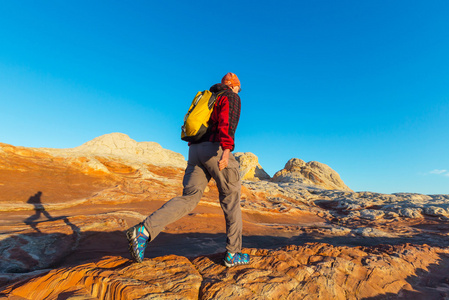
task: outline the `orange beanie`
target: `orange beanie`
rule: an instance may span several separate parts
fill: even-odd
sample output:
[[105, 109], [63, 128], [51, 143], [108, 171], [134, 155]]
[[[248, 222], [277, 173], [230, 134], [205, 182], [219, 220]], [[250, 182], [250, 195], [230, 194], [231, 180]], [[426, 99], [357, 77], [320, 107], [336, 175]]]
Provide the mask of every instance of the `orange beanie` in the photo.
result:
[[240, 86], [240, 82], [237, 76], [233, 73], [229, 72], [223, 77], [221, 83], [225, 84], [232, 88], [232, 87], [239, 86]]

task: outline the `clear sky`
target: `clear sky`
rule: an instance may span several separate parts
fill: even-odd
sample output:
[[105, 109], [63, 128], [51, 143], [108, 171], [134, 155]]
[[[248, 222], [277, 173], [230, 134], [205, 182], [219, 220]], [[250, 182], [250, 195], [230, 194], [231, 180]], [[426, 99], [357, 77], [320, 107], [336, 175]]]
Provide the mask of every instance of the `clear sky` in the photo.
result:
[[121, 132], [138, 141], [154, 141], [171, 150], [187, 155], [187, 144], [180, 140], [180, 128], [184, 114], [197, 91], [207, 89], [228, 72], [235, 72], [242, 82], [242, 113], [236, 136], [236, 151], [256, 153], [262, 166], [271, 176], [283, 167], [291, 157], [324, 163], [338, 172], [345, 183], [355, 191], [370, 191], [383, 193], [412, 192], [427, 194], [449, 194], [449, 1], [332, 0], [232, 1], [5, 1], [0, 1], [0, 142], [19, 146], [65, 148], [75, 147], [103, 134]]

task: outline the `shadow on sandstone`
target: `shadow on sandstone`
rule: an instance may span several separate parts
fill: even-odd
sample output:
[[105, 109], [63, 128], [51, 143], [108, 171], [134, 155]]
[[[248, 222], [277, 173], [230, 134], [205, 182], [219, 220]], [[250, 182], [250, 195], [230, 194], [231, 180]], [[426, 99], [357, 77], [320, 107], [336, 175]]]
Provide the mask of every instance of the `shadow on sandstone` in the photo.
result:
[[[119, 256], [131, 259], [128, 249], [128, 243], [123, 230], [107, 231], [81, 231], [65, 218], [56, 218], [64, 220], [67, 227], [66, 234], [59, 232], [39, 232], [20, 234], [2, 240], [0, 247], [2, 258], [0, 264], [0, 272], [28, 272], [41, 269], [76, 265], [82, 263], [99, 261], [103, 256]], [[243, 248], [274, 249], [289, 245], [302, 245], [315, 242], [329, 244], [335, 246], [372, 246], [384, 244], [389, 245], [398, 245], [408, 243], [418, 245], [427, 245], [439, 247], [449, 247], [449, 240], [437, 240], [427, 233], [421, 233], [409, 238], [366, 237], [362, 236], [326, 236], [301, 232], [297, 235], [289, 237], [280, 236], [248, 235], [243, 236]], [[145, 258], [152, 258], [172, 254], [192, 258], [205, 255], [225, 252], [226, 237], [225, 233], [183, 233], [175, 234], [162, 232], [153, 242], [149, 243], [145, 253]], [[7, 260], [3, 259], [7, 256]]]
[[[303, 233], [292, 237], [273, 236], [251, 235], [243, 237], [243, 248], [275, 249], [289, 245], [295, 245], [300, 246], [309, 243], [323, 243], [335, 246], [348, 246], [352, 247], [359, 246], [372, 246], [384, 244], [391, 245], [398, 245], [408, 243], [419, 245], [425, 244], [438, 247], [449, 246], [449, 241], [445, 241], [445, 245], [430, 239], [424, 234], [420, 234], [411, 238], [400, 238], [354, 237], [342, 236], [332, 237], [307, 234]], [[188, 233], [174, 234], [162, 233], [154, 240], [148, 246], [144, 257], [151, 258], [172, 254], [193, 258], [198, 256], [225, 252], [226, 234]]]
[[27, 203], [33, 204], [35, 213], [31, 216], [24, 220], [24, 223], [34, 229], [37, 233], [42, 233], [40, 229], [38, 228], [38, 224], [45, 221], [38, 221], [44, 216], [47, 220], [46, 221], [50, 221], [63, 220], [71, 228], [73, 232], [79, 231], [79, 228], [70, 222], [68, 220], [67, 216], [56, 217], [52, 217], [43, 204], [41, 199], [43, 192], [39, 191], [34, 195], [29, 197]]
[[[340, 237], [334, 237], [306, 234], [303, 233], [299, 235], [291, 237], [252, 235], [247, 235], [243, 237], [243, 248], [275, 249], [289, 245], [295, 245], [299, 246], [309, 243], [324, 243], [336, 246], [346, 246], [353, 247], [358, 246], [395, 245], [399, 245], [408, 243], [416, 245], [427, 245], [439, 247], [445, 247], [449, 246], [449, 241], [443, 242], [430, 239], [427, 234], [419, 234], [411, 238], [389, 238], [367, 237], [350, 237], [346, 236]], [[190, 259], [200, 256], [211, 255], [225, 252], [226, 236], [223, 232], [214, 234], [206, 233], [183, 233], [175, 234], [162, 232], [152, 242], [148, 244], [145, 254], [145, 258], [151, 258], [168, 255], [175, 255], [184, 256]], [[78, 247], [71, 255], [70, 261], [76, 262], [95, 261], [105, 256], [120, 256], [131, 259], [128, 249], [127, 241], [123, 231], [102, 232], [88, 231], [82, 233]]]
[[449, 257], [445, 256], [440, 256], [440, 260], [438, 264], [430, 264], [426, 270], [420, 268], [416, 269], [416, 275], [407, 277], [406, 280], [410, 285], [414, 291], [403, 290], [396, 294], [394, 293], [388, 293], [372, 297], [363, 298], [363, 300], [373, 300], [396, 299], [430, 300], [449, 299], [449, 278], [447, 274], [449, 273]]
[[334, 246], [373, 246], [385, 244], [386, 245], [399, 245], [408, 243], [416, 245], [422, 245], [426, 244], [430, 246], [439, 247], [449, 247], [449, 240], [446, 238], [426, 232], [421, 233], [408, 237], [387, 237], [365, 236], [360, 235], [344, 236], [328, 236], [317, 234], [302, 233], [299, 235], [289, 238], [283, 243], [295, 245], [303, 245], [304, 243], [315, 242], [330, 244]]
[[[34, 270], [77, 266], [81, 264], [92, 262], [98, 262], [106, 256], [116, 256], [131, 259], [128, 250], [127, 240], [123, 231], [116, 230], [108, 232], [90, 231], [68, 234], [59, 234], [51, 239], [53, 244], [43, 244], [36, 243], [32, 246], [46, 245], [47, 249], [39, 252], [42, 258], [49, 256], [45, 254], [45, 250], [50, 251], [57, 249], [65, 249], [65, 256], [53, 261], [48, 261], [48, 265], [38, 268], [31, 266]], [[175, 255], [184, 256], [191, 259], [200, 256], [208, 256], [214, 263], [221, 264], [222, 254], [225, 250], [226, 235], [222, 233], [213, 234], [205, 233], [161, 233], [155, 240], [148, 245], [145, 257], [150, 258], [168, 255]], [[243, 245], [246, 248], [274, 249], [288, 245], [296, 245], [300, 246], [310, 242], [328, 243], [334, 246], [369, 246], [381, 244], [394, 244], [413, 243], [413, 240], [395, 239], [332, 237], [313, 236], [309, 234], [302, 234], [294, 237], [264, 236], [244, 236]], [[431, 265], [427, 271], [421, 270], [414, 276], [407, 280], [416, 292], [408, 292], [401, 294], [385, 294], [371, 299], [408, 299], [412, 297], [416, 299], [442, 299], [437, 296], [443, 293], [429, 287], [433, 285], [437, 287], [449, 283], [446, 275], [449, 271], [449, 257], [442, 257], [439, 264]], [[12, 284], [24, 285], [31, 279], [28, 277], [0, 282], [0, 290], [6, 286]], [[19, 236], [13, 237], [29, 241], [46, 235], [42, 233], [37, 232]], [[13, 250], [17, 259], [25, 259], [24, 264], [32, 262], [26, 260], [26, 249], [19, 248]], [[2, 247], [12, 243], [7, 240], [2, 241]], [[0, 273], [5, 271], [0, 269]]]
[[[119, 230], [111, 231], [76, 231], [71, 224], [66, 224], [68, 234], [57, 232], [46, 233], [40, 232], [28, 233], [11, 236], [3, 240], [0, 247], [2, 258], [0, 265], [0, 273], [24, 273], [43, 269], [76, 265], [88, 262], [96, 262], [106, 256], [119, 256], [131, 259], [128, 249], [128, 244], [124, 232]], [[431, 244], [424, 233], [410, 239], [398, 238], [340, 237], [328, 237], [303, 233], [296, 236], [290, 237], [251, 235], [243, 237], [243, 247], [248, 248], [274, 249], [289, 245], [296, 245], [300, 246], [306, 243], [316, 242], [329, 244], [335, 246], [372, 246], [382, 244], [397, 245], [407, 243], [419, 245], [427, 244], [431, 246], [448, 247], [448, 243]], [[225, 252], [226, 235], [222, 233], [213, 234], [207, 233], [161, 233], [155, 240], [148, 245], [145, 255], [147, 259], [172, 254], [192, 258], [212, 254]]]

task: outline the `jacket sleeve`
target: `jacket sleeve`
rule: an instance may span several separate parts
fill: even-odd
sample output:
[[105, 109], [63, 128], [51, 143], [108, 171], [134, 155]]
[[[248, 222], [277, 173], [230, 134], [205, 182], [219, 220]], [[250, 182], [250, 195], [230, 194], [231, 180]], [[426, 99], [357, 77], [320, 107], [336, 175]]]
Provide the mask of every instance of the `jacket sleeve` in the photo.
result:
[[218, 118], [218, 138], [221, 146], [223, 150], [228, 149], [232, 151], [234, 148], [234, 140], [231, 136], [229, 132], [230, 126], [230, 120], [229, 116], [230, 110], [229, 99], [225, 96], [220, 96], [218, 100], [219, 107]]

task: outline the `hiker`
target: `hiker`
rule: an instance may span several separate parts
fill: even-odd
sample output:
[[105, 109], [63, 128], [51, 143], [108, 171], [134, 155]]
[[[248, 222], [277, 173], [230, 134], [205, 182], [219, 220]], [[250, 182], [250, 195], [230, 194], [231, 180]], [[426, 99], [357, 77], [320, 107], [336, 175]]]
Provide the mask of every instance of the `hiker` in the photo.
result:
[[129, 242], [129, 250], [135, 262], [142, 262], [147, 244], [151, 241], [169, 224], [188, 214], [197, 206], [210, 179], [214, 177], [219, 191], [219, 200], [225, 217], [227, 238], [226, 245], [226, 251], [223, 261], [225, 266], [230, 267], [249, 263], [250, 259], [249, 255], [241, 253], [242, 243], [242, 219], [240, 203], [241, 182], [239, 172], [239, 164], [231, 153], [234, 149], [234, 135], [239, 121], [241, 104], [238, 94], [241, 90], [241, 85], [237, 75], [228, 72], [222, 79], [221, 83], [217, 83], [210, 88], [211, 93], [219, 94], [216, 101], [208, 123], [209, 125], [207, 132], [196, 142], [189, 142], [189, 152], [188, 163], [183, 180], [183, 195], [171, 199], [160, 208], [149, 216], [142, 222], [127, 230], [126, 234]]

